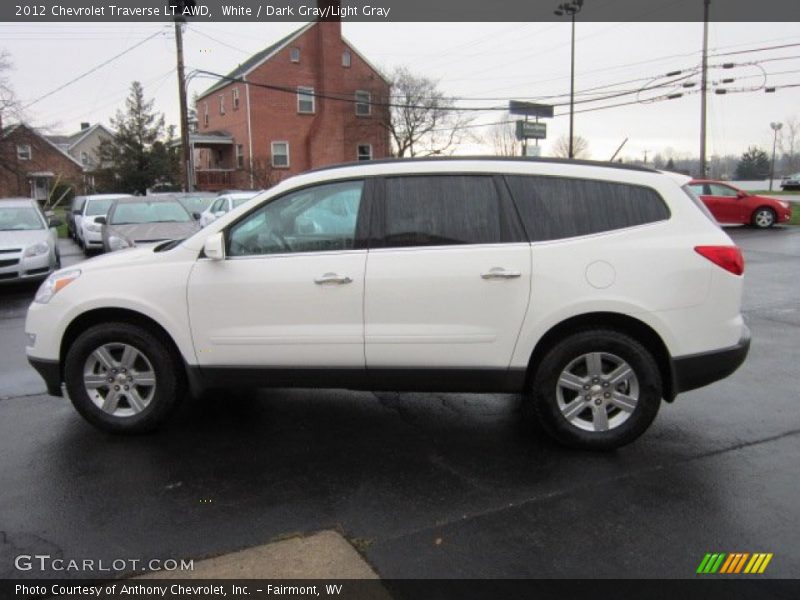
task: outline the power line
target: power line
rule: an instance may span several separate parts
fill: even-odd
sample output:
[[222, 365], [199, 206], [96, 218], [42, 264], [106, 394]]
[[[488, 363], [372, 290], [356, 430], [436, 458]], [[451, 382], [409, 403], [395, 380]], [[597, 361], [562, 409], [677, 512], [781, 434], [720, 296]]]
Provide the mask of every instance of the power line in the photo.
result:
[[60, 91], [93, 73], [142, 45], [148, 41], [162, 34], [161, 29], [155, 33], [105, 61], [87, 71], [39, 97], [23, 106], [23, 110], [27, 109], [33, 105], [48, 97]]

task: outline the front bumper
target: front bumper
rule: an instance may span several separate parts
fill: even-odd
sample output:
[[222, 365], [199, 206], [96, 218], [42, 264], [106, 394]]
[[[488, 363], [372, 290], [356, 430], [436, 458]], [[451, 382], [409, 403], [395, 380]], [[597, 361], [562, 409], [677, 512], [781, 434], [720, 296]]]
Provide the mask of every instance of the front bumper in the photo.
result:
[[2, 263], [11, 263], [0, 267], [0, 283], [27, 281], [32, 281], [45, 278], [55, 270], [55, 265], [51, 263], [51, 255], [49, 253], [32, 257], [23, 257], [21, 254], [12, 256], [4, 255]]
[[680, 357], [672, 359], [673, 391], [676, 394], [705, 386], [722, 379], [734, 373], [745, 360], [749, 350], [751, 338], [749, 327], [744, 326], [744, 330], [738, 343], [732, 347], [698, 354]]
[[55, 396], [62, 396], [61, 381], [61, 371], [59, 362], [41, 359], [33, 358], [29, 356], [28, 360], [31, 365], [40, 375], [44, 379], [49, 394]]

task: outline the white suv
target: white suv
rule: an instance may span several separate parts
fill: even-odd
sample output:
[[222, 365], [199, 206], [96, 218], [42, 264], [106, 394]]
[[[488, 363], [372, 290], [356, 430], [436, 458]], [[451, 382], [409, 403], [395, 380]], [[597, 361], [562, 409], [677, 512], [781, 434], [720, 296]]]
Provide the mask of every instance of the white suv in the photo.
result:
[[43, 284], [29, 310], [26, 325], [29, 360], [45, 379], [51, 394], [61, 395], [62, 381], [76, 409], [93, 424], [110, 432], [141, 432], [162, 424], [187, 389], [238, 387], [337, 387], [354, 389], [524, 393], [526, 410], [556, 440], [577, 447], [608, 449], [627, 444], [643, 433], [653, 420], [662, 401], [728, 376], [745, 360], [750, 336], [740, 313], [744, 266], [741, 253], [684, 186], [689, 179], [650, 170], [571, 161], [476, 159], [382, 161], [319, 170], [292, 178], [238, 207], [188, 239], [114, 253], [56, 273]]

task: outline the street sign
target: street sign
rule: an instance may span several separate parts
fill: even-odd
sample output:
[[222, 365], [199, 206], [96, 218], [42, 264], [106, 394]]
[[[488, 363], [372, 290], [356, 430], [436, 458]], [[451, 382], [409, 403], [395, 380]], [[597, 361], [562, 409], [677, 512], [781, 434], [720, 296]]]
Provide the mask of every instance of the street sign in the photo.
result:
[[546, 123], [530, 122], [520, 120], [516, 122], [516, 137], [518, 140], [529, 139], [546, 139]]
[[528, 157], [541, 157], [541, 146], [533, 145], [526, 145], [525, 155]]
[[520, 115], [532, 117], [551, 118], [554, 116], [553, 105], [538, 104], [534, 103], [512, 100], [509, 103], [509, 113], [516, 115]]

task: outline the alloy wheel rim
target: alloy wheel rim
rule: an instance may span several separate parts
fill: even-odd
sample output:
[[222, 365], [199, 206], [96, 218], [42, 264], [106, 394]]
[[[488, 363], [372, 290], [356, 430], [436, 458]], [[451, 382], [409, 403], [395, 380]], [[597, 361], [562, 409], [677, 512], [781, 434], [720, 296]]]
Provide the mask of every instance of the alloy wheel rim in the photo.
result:
[[640, 395], [640, 388], [638, 378], [632, 367], [624, 360], [618, 356], [607, 352], [592, 352], [581, 355], [570, 362], [560, 373], [557, 383], [556, 396], [557, 404], [562, 416], [573, 426], [585, 431], [594, 432], [610, 431], [619, 427], [628, 420], [638, 406]]
[[756, 216], [756, 222], [759, 226], [763, 227], [767, 227], [771, 225], [773, 221], [772, 213], [767, 210], [763, 210], [758, 212]]
[[111, 342], [98, 347], [88, 356], [84, 366], [83, 382], [86, 393], [95, 405], [106, 414], [122, 418], [134, 416], [144, 411], [153, 399], [156, 389], [156, 377], [151, 362], [143, 352], [128, 344]]

